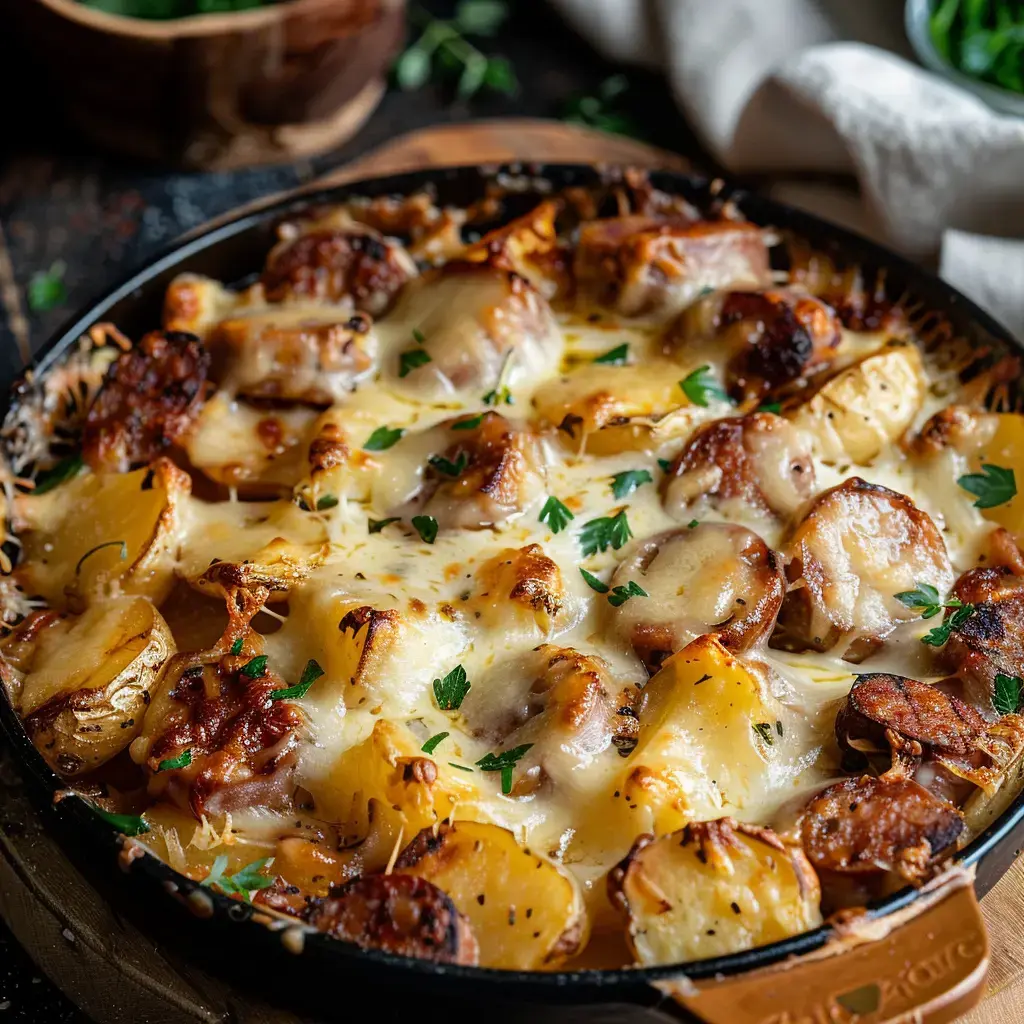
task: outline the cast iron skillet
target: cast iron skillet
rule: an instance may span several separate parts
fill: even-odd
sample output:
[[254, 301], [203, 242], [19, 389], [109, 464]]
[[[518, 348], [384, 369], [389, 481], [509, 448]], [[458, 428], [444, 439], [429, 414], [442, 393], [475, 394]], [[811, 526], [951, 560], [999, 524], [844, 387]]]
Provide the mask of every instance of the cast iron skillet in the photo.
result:
[[[686, 964], [646, 969], [534, 973], [434, 964], [352, 947], [318, 934], [306, 935], [300, 956], [287, 951], [280, 930], [254, 920], [251, 908], [204, 889], [211, 902], [191, 902], [193, 914], [182, 912], [166, 894], [183, 906], [199, 887], [150, 855], [120, 859], [126, 875], [110, 869], [126, 840], [77, 797], [61, 798], [67, 788], [31, 744], [8, 700], [0, 699], [0, 726], [31, 789], [48, 808], [47, 819], [67, 840], [64, 847], [119, 910], [145, 918], [145, 927], [160, 940], [186, 947], [205, 969], [223, 972], [248, 990], [266, 994], [329, 1020], [369, 1011], [375, 1018], [426, 1012], [486, 1012], [488, 1019], [574, 1020], [671, 1018], [728, 1022], [809, 1019], [861, 982], [916, 966], [935, 947], [937, 918], [929, 930], [912, 936], [906, 931], [925, 916], [917, 911], [939, 898], [908, 888], [869, 907], [869, 921], [902, 921], [905, 955], [898, 965], [891, 962], [898, 943], [878, 952], [885, 957], [858, 974], [852, 954], [821, 955], [845, 943], [830, 925], [755, 950]], [[224, 223], [167, 251], [90, 306], [44, 347], [32, 366], [37, 376], [54, 367], [93, 323], [111, 320], [132, 339], [159, 325], [163, 293], [174, 275], [187, 270], [237, 282], [259, 270], [280, 217], [306, 205], [341, 201], [351, 196], [407, 195], [431, 186], [439, 203], [465, 206], [482, 197], [488, 184], [511, 175], [523, 182], [523, 209], [547, 191], [606, 183], [613, 172], [569, 164], [423, 171], [367, 180], [283, 200]], [[841, 264], [863, 266], [867, 278], [884, 269], [887, 292], [894, 298], [908, 294], [978, 350], [1000, 353], [1022, 350], [1009, 333], [962, 295], [915, 265], [862, 238], [795, 209], [695, 176], [652, 172], [652, 183], [705, 209], [730, 199], [751, 221], [797, 235]], [[890, 1020], [896, 1009], [925, 1005], [923, 1020], [942, 1022], [972, 1004], [983, 983], [987, 958], [983, 929], [969, 886], [953, 886], [946, 906], [955, 907], [962, 971], [953, 966], [910, 1003], [868, 991], [859, 1022]], [[974, 887], [979, 897], [989, 890], [1010, 866], [1024, 842], [1024, 795], [1020, 793], [1000, 818], [955, 857], [959, 867], [976, 872]], [[684, 997], [721, 985], [738, 991], [747, 981], [764, 977], [770, 983], [728, 1003], [725, 1012]], [[823, 962], [833, 963], [828, 991], [810, 974]], [[681, 981], [681, 1003], [666, 996], [665, 989]], [[792, 1010], [801, 1001], [801, 1014], [772, 1016], [772, 1010]], [[973, 959], [964, 949], [971, 937], [980, 950]], [[809, 1003], [801, 994], [817, 985], [821, 991]], [[213, 908], [201, 918], [194, 911], [201, 905]]]

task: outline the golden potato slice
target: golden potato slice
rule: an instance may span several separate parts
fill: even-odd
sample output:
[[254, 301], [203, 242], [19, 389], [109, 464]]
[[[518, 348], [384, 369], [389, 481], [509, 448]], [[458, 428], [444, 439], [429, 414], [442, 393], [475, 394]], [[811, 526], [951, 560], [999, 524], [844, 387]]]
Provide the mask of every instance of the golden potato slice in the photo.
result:
[[587, 927], [581, 895], [575, 880], [562, 873], [552, 862], [519, 845], [513, 833], [496, 825], [470, 821], [460, 821], [422, 830], [398, 857], [394, 871], [428, 880], [450, 896], [457, 909], [468, 919], [480, 945], [480, 964], [487, 967], [526, 970], [555, 967], [577, 951], [585, 940]]
[[48, 621], [37, 628], [37, 621], [28, 620], [20, 633], [31, 632], [27, 645], [17, 631], [1, 645], [4, 654], [12, 647], [17, 650], [17, 663], [24, 673], [16, 706], [30, 736], [51, 765], [64, 774], [74, 775], [93, 769], [119, 753], [140, 733], [150, 693], [165, 662], [175, 651], [174, 638], [162, 617], [149, 600], [139, 597], [122, 597], [88, 608], [82, 615], [62, 617], [41, 612]]
[[645, 966], [691, 961], [738, 952], [798, 934], [821, 924], [819, 881], [800, 849], [785, 846], [773, 832], [723, 819], [690, 825], [670, 836], [640, 836], [627, 857], [609, 874], [609, 896], [625, 913], [628, 923], [627, 937], [638, 964]]
[[883, 446], [898, 439], [913, 421], [925, 398], [925, 379], [919, 350], [912, 343], [894, 341], [834, 375], [808, 400], [786, 416], [813, 438], [814, 453], [828, 464], [850, 460], [861, 465], [867, 464], [879, 454]]
[[123, 474], [83, 474], [41, 496], [19, 495], [14, 502], [14, 528], [23, 543], [23, 559], [15, 574], [26, 594], [43, 596], [52, 607], [79, 609], [106, 589], [116, 587], [121, 593], [144, 595], [159, 604], [170, 590], [183, 532], [183, 504], [191, 489], [190, 478], [167, 459], [157, 459], [150, 467]]

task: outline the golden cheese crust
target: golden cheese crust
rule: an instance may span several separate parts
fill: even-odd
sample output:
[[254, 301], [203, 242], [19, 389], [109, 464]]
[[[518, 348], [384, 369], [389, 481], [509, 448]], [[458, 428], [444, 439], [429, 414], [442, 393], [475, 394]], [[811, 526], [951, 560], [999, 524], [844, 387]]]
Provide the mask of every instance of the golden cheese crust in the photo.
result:
[[[308, 208], [281, 224], [258, 280], [242, 288], [186, 273], [168, 287], [162, 325], [136, 342], [97, 347], [47, 382], [37, 438], [21, 409], [8, 514], [19, 556], [0, 589], [9, 634], [0, 639], [0, 677], [31, 738], [56, 771], [86, 787], [117, 777], [104, 806], [139, 813], [138, 841], [193, 880], [354, 945], [445, 963], [523, 970], [677, 963], [744, 950], [816, 927], [827, 913], [927, 879], [1014, 796], [1024, 751], [1024, 520], [1012, 470], [1024, 457], [1024, 415], [983, 409], [979, 395], [1006, 394], [1012, 368], [945, 357], [880, 283], [797, 246], [775, 259], [776, 236], [721, 202], [705, 214], [632, 173], [605, 192], [574, 188], [527, 204], [494, 193], [470, 209], [443, 208], [427, 193]], [[53, 400], [78, 380], [83, 401]]]

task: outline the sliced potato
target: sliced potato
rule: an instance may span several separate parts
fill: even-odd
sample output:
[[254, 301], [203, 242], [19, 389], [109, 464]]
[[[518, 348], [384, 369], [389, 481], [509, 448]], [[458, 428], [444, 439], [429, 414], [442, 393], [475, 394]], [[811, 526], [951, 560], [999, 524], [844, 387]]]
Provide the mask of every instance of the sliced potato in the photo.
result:
[[861, 465], [867, 464], [878, 455], [884, 445], [897, 440], [912, 423], [925, 398], [925, 381], [919, 349], [911, 343], [894, 341], [835, 374], [811, 398], [786, 415], [813, 438], [814, 453], [828, 464], [850, 460]]
[[18, 495], [14, 508], [14, 527], [23, 543], [23, 559], [15, 573], [25, 593], [42, 596], [55, 608], [80, 608], [94, 599], [108, 587], [162, 601], [173, 584], [173, 571], [182, 540], [184, 524], [183, 504], [191, 489], [190, 478], [167, 459], [158, 459], [150, 467], [123, 474], [83, 474], [41, 496]]
[[627, 915], [628, 939], [638, 964], [645, 966], [683, 962], [733, 953], [781, 940], [821, 924], [819, 882], [800, 848], [786, 847], [773, 832], [726, 819], [693, 824], [669, 836], [640, 836], [627, 857], [609, 875], [609, 895]]
[[487, 967], [524, 970], [555, 967], [581, 948], [587, 929], [582, 898], [576, 881], [559, 870], [554, 863], [519, 845], [513, 833], [497, 825], [470, 821], [460, 821], [422, 830], [399, 856], [394, 871], [426, 879], [448, 894], [457, 908], [469, 920], [480, 946], [480, 964]]
[[160, 614], [148, 599], [137, 597], [120, 597], [89, 608], [80, 616], [52, 617], [28, 645], [20, 643], [17, 633], [3, 642], [3, 651], [15, 647], [23, 675], [17, 707], [34, 742], [47, 760], [63, 774], [74, 775], [93, 769], [119, 753], [140, 733], [149, 697], [163, 665], [175, 651], [174, 638]]
[[[998, 423], [993, 437], [971, 461], [971, 472], [978, 472], [984, 464], [996, 465], [1007, 468], [1024, 466], [1024, 414], [998, 414]], [[1024, 484], [1019, 481], [1017, 493], [1009, 501], [981, 511], [984, 517], [1011, 531], [1020, 542], [1024, 540]]]

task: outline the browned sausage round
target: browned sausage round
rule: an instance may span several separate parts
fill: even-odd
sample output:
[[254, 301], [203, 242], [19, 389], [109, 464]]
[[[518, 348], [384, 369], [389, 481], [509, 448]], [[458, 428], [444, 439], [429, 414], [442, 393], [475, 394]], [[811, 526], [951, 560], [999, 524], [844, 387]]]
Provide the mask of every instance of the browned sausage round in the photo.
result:
[[354, 943], [364, 948], [441, 963], [476, 964], [478, 960], [478, 947], [468, 921], [456, 909], [450, 898], [430, 882], [418, 877], [397, 874], [368, 876], [348, 882], [335, 896], [312, 901], [306, 916], [311, 925], [337, 939]]
[[660, 533], [641, 544], [631, 558], [618, 566], [611, 581], [612, 586], [626, 586], [633, 581], [647, 592], [648, 598], [634, 597], [611, 612], [616, 631], [628, 638], [648, 670], [654, 672], [663, 660], [700, 634], [715, 633], [724, 645], [735, 651], [746, 650], [771, 633], [784, 594], [783, 574], [776, 555], [756, 533], [738, 525], [711, 523]]

